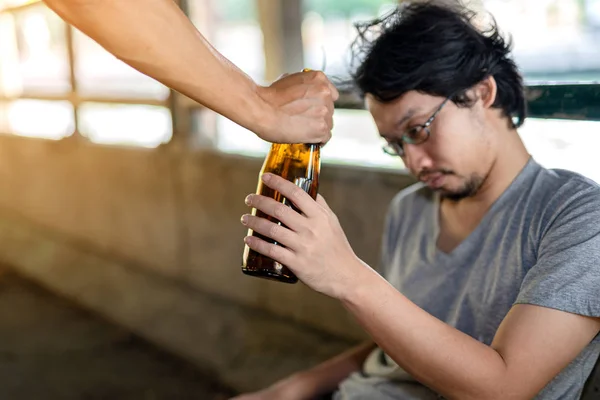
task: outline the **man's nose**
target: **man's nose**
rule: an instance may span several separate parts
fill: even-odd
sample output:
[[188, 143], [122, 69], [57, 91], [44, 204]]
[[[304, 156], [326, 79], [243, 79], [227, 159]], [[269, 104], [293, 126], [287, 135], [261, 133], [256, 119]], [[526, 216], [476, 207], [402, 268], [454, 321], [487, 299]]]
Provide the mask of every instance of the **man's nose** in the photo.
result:
[[411, 144], [404, 144], [404, 161], [406, 165], [412, 172], [416, 174], [420, 171], [427, 169], [432, 169], [433, 165], [433, 161], [426, 151], [425, 146], [418, 144], [419, 145]]

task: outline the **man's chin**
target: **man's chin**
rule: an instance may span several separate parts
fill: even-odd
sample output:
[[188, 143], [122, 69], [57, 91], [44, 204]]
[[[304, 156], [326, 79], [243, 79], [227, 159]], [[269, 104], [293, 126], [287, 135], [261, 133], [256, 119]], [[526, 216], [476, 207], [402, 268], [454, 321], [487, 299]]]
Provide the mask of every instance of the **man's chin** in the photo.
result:
[[458, 201], [466, 198], [475, 196], [481, 186], [482, 179], [473, 179], [468, 181], [461, 187], [455, 188], [449, 187], [446, 185], [440, 187], [434, 190], [439, 194], [441, 198], [450, 200], [454, 201]]
[[440, 188], [442, 189], [436, 189], [435, 191], [439, 194], [442, 199], [445, 199], [453, 201], [458, 201], [471, 196], [473, 195], [468, 192], [462, 191], [451, 191], [446, 189]]

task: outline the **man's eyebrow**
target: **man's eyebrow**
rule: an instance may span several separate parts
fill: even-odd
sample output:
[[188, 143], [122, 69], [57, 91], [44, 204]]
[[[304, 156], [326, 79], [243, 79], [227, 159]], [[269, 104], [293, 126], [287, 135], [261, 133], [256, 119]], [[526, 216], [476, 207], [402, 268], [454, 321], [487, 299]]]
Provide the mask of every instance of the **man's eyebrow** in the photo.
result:
[[[399, 120], [394, 123], [393, 128], [394, 130], [398, 128], [419, 112], [422, 110], [419, 108], [409, 108], [409, 109]], [[384, 132], [386, 133], [381, 132], [379, 133], [382, 138], [389, 139], [394, 138], [394, 136], [398, 136], [392, 133], [393, 131], [391, 132]]]
[[420, 109], [418, 108], [411, 108], [394, 124], [394, 128], [398, 128], [406, 122], [420, 111]]

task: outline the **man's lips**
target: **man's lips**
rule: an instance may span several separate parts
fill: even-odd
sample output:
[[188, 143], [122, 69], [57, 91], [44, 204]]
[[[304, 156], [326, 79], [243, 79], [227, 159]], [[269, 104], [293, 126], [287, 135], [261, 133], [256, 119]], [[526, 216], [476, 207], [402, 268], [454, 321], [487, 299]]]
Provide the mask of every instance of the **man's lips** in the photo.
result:
[[441, 173], [430, 173], [428, 174], [420, 176], [420, 180], [430, 187], [433, 188], [438, 188], [442, 186], [443, 186], [447, 174]]

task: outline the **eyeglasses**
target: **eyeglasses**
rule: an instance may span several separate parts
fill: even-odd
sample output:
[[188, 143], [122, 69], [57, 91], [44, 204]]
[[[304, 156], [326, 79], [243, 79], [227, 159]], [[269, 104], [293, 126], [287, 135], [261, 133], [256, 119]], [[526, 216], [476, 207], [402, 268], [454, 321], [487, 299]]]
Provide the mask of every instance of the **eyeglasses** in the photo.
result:
[[404, 157], [405, 154], [404, 149], [404, 144], [421, 144], [428, 140], [431, 134], [430, 126], [436, 117], [451, 97], [447, 97], [440, 105], [431, 116], [424, 124], [415, 126], [406, 131], [399, 139], [388, 143], [383, 147], [383, 151], [388, 155]]

